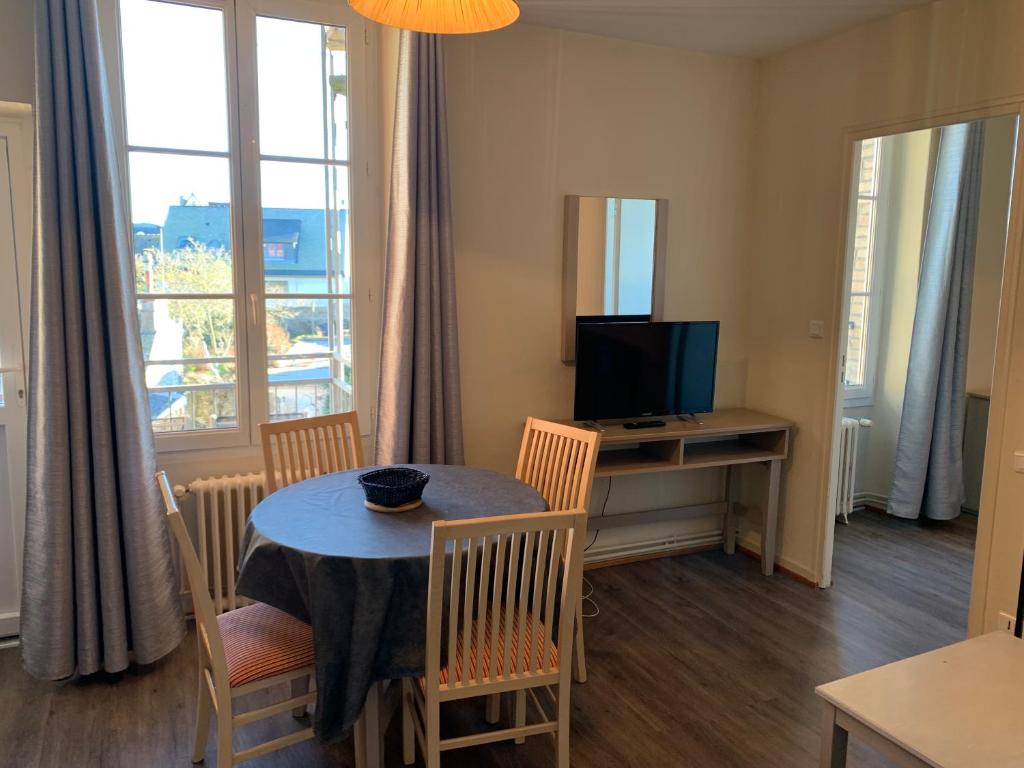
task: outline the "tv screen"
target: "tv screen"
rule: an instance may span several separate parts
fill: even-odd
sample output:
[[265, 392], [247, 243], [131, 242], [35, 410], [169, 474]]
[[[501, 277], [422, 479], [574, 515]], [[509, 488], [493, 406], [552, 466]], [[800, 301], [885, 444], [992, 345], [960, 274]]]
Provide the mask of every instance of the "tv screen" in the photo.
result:
[[719, 322], [715, 321], [682, 322], [581, 324], [577, 326], [575, 402], [574, 419], [579, 420], [618, 419], [711, 412], [713, 408]]

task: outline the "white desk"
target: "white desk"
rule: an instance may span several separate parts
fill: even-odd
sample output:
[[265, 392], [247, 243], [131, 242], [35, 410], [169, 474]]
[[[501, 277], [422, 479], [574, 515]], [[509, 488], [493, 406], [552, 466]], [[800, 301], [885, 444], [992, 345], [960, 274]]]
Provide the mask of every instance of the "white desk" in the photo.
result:
[[[724, 548], [730, 555], [734, 552], [737, 532], [736, 495], [739, 467], [749, 464], [760, 464], [768, 467], [768, 495], [761, 521], [762, 573], [772, 575], [774, 567], [782, 460], [787, 459], [792, 422], [778, 417], [742, 408], [731, 408], [700, 416], [698, 421], [680, 420], [665, 416], [666, 426], [629, 430], [620, 423], [603, 425], [595, 473], [598, 478], [724, 467], [728, 473], [726, 483], [727, 497], [722, 503]], [[588, 519], [588, 529], [592, 531], [619, 526], [663, 522], [678, 517], [681, 507]], [[574, 426], [587, 426], [569, 421]]]
[[817, 687], [816, 692], [825, 702], [822, 738], [821, 767], [838, 768], [845, 766], [848, 735], [856, 736], [899, 765], [914, 768], [1019, 768], [1024, 765], [1024, 643], [1005, 632], [996, 632]]

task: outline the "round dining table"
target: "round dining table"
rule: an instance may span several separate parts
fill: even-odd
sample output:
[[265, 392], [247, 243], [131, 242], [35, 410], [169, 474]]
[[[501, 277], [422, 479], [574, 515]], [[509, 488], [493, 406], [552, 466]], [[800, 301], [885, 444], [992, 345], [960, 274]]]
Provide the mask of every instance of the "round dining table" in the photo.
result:
[[420, 507], [400, 514], [368, 511], [357, 477], [372, 467], [320, 476], [284, 487], [261, 501], [251, 512], [241, 547], [237, 578], [238, 593], [273, 606], [309, 623], [313, 629], [317, 692], [313, 726], [318, 737], [327, 742], [341, 737], [359, 718], [371, 688], [376, 682], [423, 674], [424, 668], [427, 590], [432, 524], [435, 520], [452, 520], [544, 511], [547, 503], [535, 489], [517, 479], [486, 470], [453, 465], [400, 465], [414, 467], [431, 475]]

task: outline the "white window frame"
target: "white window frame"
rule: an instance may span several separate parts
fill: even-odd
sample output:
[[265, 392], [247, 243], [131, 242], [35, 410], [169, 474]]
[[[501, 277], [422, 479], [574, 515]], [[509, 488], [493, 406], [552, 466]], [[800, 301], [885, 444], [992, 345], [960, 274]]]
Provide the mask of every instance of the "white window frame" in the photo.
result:
[[[881, 337], [881, 327], [883, 316], [888, 243], [888, 207], [886, 200], [891, 199], [892, 179], [887, 170], [888, 158], [891, 148], [887, 137], [880, 137], [876, 162], [877, 173], [875, 195], [861, 195], [859, 189], [859, 173], [854, 175], [847, 236], [848, 262], [845, 308], [847, 324], [853, 296], [868, 296], [867, 333], [864, 341], [865, 351], [864, 378], [860, 385], [849, 385], [844, 382], [844, 407], [869, 407], [874, 404]], [[874, 204], [869, 245], [870, 273], [867, 290], [854, 292], [851, 285], [856, 233], [856, 219], [858, 203], [867, 199], [873, 200]], [[856, 152], [856, 167], [859, 171], [862, 142], [858, 142]], [[844, 333], [844, 341], [848, 347], [847, 333]], [[845, 363], [846, 346], [843, 351]]]
[[[379, 300], [382, 269], [381, 183], [377, 177], [379, 134], [377, 35], [375, 27], [340, 0], [157, 0], [174, 4], [216, 9], [224, 14], [225, 55], [232, 205], [231, 225], [234, 293], [230, 295], [211, 294], [202, 298], [232, 298], [235, 302], [236, 375], [238, 427], [154, 435], [158, 453], [207, 451], [255, 453], [260, 447], [258, 424], [269, 418], [260, 193], [255, 17], [265, 16], [346, 28], [348, 42], [349, 155], [348, 159], [350, 194], [347, 223], [352, 251], [350, 286], [354, 401], [364, 438], [372, 433], [381, 327]], [[127, 220], [131, 221], [127, 162], [128, 152], [137, 149], [128, 144], [121, 59], [119, 0], [101, 0], [104, 53], [109, 80]], [[167, 150], [190, 155], [225, 155], [187, 150]]]

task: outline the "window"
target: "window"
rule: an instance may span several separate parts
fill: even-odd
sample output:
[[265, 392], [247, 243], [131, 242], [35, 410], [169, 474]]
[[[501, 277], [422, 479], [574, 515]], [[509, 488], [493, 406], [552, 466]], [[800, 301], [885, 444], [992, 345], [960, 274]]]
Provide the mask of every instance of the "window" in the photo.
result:
[[852, 225], [848, 236], [851, 262], [849, 292], [849, 307], [845, 369], [845, 402], [847, 406], [870, 405], [873, 400], [875, 366], [877, 358], [877, 338], [878, 310], [882, 307], [879, 296], [881, 279], [879, 265], [878, 242], [883, 139], [875, 138], [861, 142], [855, 182], [855, 198], [851, 207]]
[[363, 23], [342, 3], [326, 4], [268, 0], [118, 0], [120, 78], [123, 95], [124, 136], [139, 319], [152, 424], [161, 448], [258, 444], [251, 427], [260, 421], [350, 410], [357, 406], [354, 351], [353, 264], [356, 249], [350, 224], [354, 143], [350, 115], [362, 46], [349, 47], [355, 28], [366, 41]]

